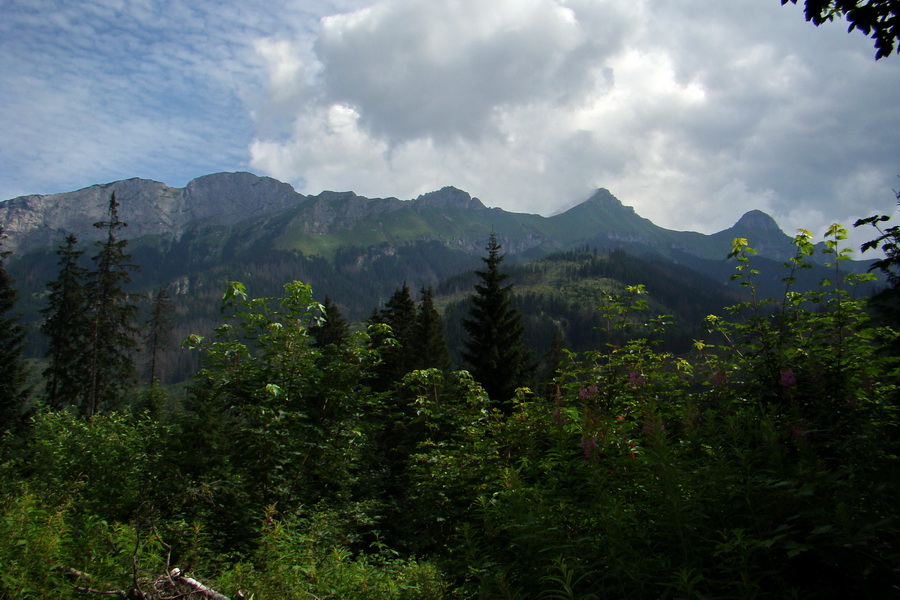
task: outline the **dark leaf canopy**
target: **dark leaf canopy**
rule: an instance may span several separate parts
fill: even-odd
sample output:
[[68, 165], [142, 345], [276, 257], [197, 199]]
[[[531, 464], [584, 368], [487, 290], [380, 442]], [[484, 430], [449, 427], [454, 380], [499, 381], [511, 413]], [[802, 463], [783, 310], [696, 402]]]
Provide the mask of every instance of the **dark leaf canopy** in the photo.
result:
[[[18, 296], [11, 277], [4, 267], [3, 260], [8, 256], [8, 252], [0, 252], [0, 434], [6, 429], [14, 429], [24, 416], [24, 407], [29, 395], [26, 388], [27, 371], [22, 358], [25, 347], [25, 330], [16, 311]], [[0, 242], [4, 236], [0, 228]]]
[[[817, 26], [841, 17], [849, 23], [848, 31], [858, 30], [875, 40], [876, 60], [888, 56], [894, 52], [900, 37], [900, 0], [805, 0], [804, 9], [806, 19]], [[797, 4], [797, 0], [782, 0], [782, 5], [788, 3]]]

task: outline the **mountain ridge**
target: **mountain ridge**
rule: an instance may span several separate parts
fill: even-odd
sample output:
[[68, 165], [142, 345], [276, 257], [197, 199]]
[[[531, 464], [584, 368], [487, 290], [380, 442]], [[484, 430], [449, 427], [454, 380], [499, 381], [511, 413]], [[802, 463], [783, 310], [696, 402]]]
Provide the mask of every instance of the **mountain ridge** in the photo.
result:
[[[192, 180], [183, 188], [174, 188], [158, 181], [136, 178], [89, 186], [76, 191], [45, 195], [26, 195], [0, 202], [0, 224], [6, 233], [4, 248], [18, 254], [57, 244], [70, 232], [87, 242], [99, 237], [92, 224], [104, 218], [110, 192], [115, 192], [120, 203], [120, 218], [129, 225], [128, 236], [133, 239], [151, 235], [177, 242], [191, 226], [230, 228], [244, 221], [267, 219], [284, 212], [297, 231], [314, 236], [355, 233], [364, 241], [396, 243], [424, 237], [457, 239], [457, 246], [471, 247], [471, 243], [460, 243], [460, 235], [468, 236], [483, 228], [485, 216], [498, 229], [508, 227], [507, 251], [515, 254], [539, 247], [554, 251], [578, 242], [614, 245], [619, 243], [643, 245], [668, 255], [667, 248], [677, 248], [711, 258], [714, 253], [724, 257], [731, 240], [721, 241], [736, 231], [765, 232], [773, 249], [790, 241], [770, 216], [760, 211], [749, 211], [731, 228], [708, 236], [695, 232], [681, 232], [660, 228], [621, 202], [608, 189], [598, 188], [589, 198], [563, 212], [547, 217], [487, 207], [477, 198], [451, 185], [413, 199], [367, 198], [351, 192], [323, 191], [316, 195], [302, 195], [287, 183], [245, 172], [208, 174]], [[315, 253], [318, 244], [299, 241], [296, 233], [282, 237], [281, 248]], [[709, 239], [716, 241], [714, 250], [707, 248]], [[768, 230], [773, 223], [777, 233]]]
[[[6, 263], [26, 295], [38, 299], [57, 271], [55, 251], [69, 233], [76, 235], [83, 248], [104, 235], [92, 223], [105, 219], [110, 193], [117, 193], [120, 218], [129, 225], [124, 233], [139, 270], [134, 289], [147, 291], [166, 284], [177, 294], [189, 289], [222, 287], [232, 280], [265, 282], [261, 293], [278, 295], [280, 284], [297, 278], [334, 297], [343, 295], [354, 314], [368, 311], [406, 280], [415, 287], [436, 285], [444, 279], [478, 268], [490, 232], [496, 232], [509, 264], [531, 261], [573, 249], [589, 248], [604, 252], [621, 250], [637, 257], [688, 267], [727, 286], [734, 267], [727, 259], [734, 237], [747, 238], [772, 273], [771, 290], [780, 284], [778, 267], [796, 252], [791, 238], [782, 232], [773, 218], [760, 211], [748, 211], [734, 226], [711, 235], [662, 228], [624, 204], [607, 189], [599, 188], [586, 200], [551, 217], [490, 208], [463, 190], [450, 186], [409, 199], [362, 197], [351, 191], [324, 191], [310, 197], [275, 179], [242, 172], [211, 174], [191, 181], [183, 188], [171, 188], [160, 182], [136, 178], [92, 186], [68, 193], [21, 197], [0, 203], [0, 224], [7, 232], [2, 249], [14, 252]], [[847, 261], [844, 268], [864, 272], [870, 263]]]
[[[581, 257], [562, 269], [575, 280], [571, 285], [547, 281], [522, 288], [532, 305], [530, 326], [544, 343], [552, 337], [551, 325], [567, 318], [574, 328], [592, 327], [588, 321], [602, 291], [614, 291], [626, 285], [647, 284], [670, 307], [683, 314], [703, 298], [734, 298], [740, 289], [729, 280], [735, 265], [726, 259], [734, 237], [746, 237], [761, 254], [753, 259], [767, 275], [758, 279], [765, 298], [784, 293], [779, 267], [793, 251], [792, 241], [765, 212], [751, 210], [732, 227], [712, 235], [663, 229], [640, 215], [604, 188], [597, 189], [587, 200], [551, 217], [490, 208], [464, 191], [450, 185], [410, 200], [362, 197], [353, 192], [325, 191], [309, 196], [298, 193], [289, 184], [248, 173], [209, 174], [177, 189], [155, 181], [135, 178], [47, 196], [25, 196], [0, 203], [0, 225], [10, 232], [1, 249], [16, 252], [4, 261], [20, 293], [24, 321], [28, 323], [37, 356], [43, 343], [38, 331], [47, 285], [58, 273], [56, 250], [70, 232], [78, 236], [81, 250], [104, 235], [92, 223], [105, 219], [110, 194], [116, 192], [132, 262], [141, 268], [133, 273], [131, 291], [146, 302], [161, 285], [167, 288], [178, 309], [177, 340], [195, 332], [206, 336], [219, 324], [222, 293], [230, 281], [242, 281], [255, 297], [279, 297], [286, 282], [298, 279], [312, 286], [319, 301], [330, 295], [349, 319], [363, 320], [405, 282], [415, 291], [429, 286], [445, 290], [440, 301], [470, 293], [472, 282], [464, 277], [480, 267], [489, 233], [496, 232], [510, 272], [521, 278], [545, 268], [535, 260], [572, 253]], [[797, 285], [811, 289], [830, 274], [818, 266], [804, 272]], [[198, 360], [181, 354], [171, 357], [184, 370]], [[605, 265], [591, 281], [580, 279], [601, 263]], [[847, 266], [862, 271], [868, 265], [847, 261]], [[554, 312], [564, 304], [567, 316]], [[584, 305], [572, 304], [569, 293]], [[92, 251], [82, 257], [86, 266]]]

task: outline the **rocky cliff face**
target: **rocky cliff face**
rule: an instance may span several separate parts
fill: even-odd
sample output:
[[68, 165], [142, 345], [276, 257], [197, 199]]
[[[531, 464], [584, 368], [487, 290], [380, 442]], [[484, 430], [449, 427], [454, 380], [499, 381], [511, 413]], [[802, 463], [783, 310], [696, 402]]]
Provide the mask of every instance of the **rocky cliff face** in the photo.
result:
[[115, 192], [121, 204], [120, 217], [126, 222], [130, 223], [129, 236], [161, 232], [171, 228], [171, 221], [167, 216], [175, 199], [176, 191], [159, 182], [137, 179], [102, 185], [97, 185], [73, 192], [48, 195], [33, 195], [16, 198], [0, 204], [0, 224], [8, 237], [4, 242], [4, 248], [19, 253], [46, 246], [58, 245], [70, 232], [85, 240], [98, 239], [101, 234], [92, 224], [105, 218], [111, 193]]
[[171, 188], [162, 183], [138, 178], [92, 186], [73, 192], [48, 195], [33, 195], [15, 198], [0, 204], [0, 225], [8, 236], [3, 247], [16, 253], [23, 253], [46, 246], [58, 246], [70, 232], [86, 243], [100, 238], [104, 234], [92, 225], [106, 218], [110, 196], [114, 192], [120, 205], [120, 219], [128, 224], [127, 237], [134, 239], [149, 235], [158, 235], [174, 240], [178, 240], [189, 224], [199, 222], [215, 225], [231, 225], [253, 216], [271, 213], [297, 204], [305, 198], [289, 185], [267, 177], [258, 177], [249, 173], [222, 173], [194, 179], [184, 188]]
[[309, 198], [298, 212], [299, 220], [296, 224], [306, 233], [319, 235], [348, 230], [361, 221], [370, 220], [387, 213], [403, 208], [407, 204], [396, 198], [383, 198], [371, 199], [359, 196], [352, 192], [341, 192], [325, 191], [316, 196]]
[[297, 205], [307, 197], [296, 192], [290, 185], [268, 177], [261, 177], [248, 173], [220, 173], [193, 179], [183, 190], [183, 202], [179, 222], [188, 223], [198, 220], [218, 225], [231, 225], [249, 218], [271, 214]]

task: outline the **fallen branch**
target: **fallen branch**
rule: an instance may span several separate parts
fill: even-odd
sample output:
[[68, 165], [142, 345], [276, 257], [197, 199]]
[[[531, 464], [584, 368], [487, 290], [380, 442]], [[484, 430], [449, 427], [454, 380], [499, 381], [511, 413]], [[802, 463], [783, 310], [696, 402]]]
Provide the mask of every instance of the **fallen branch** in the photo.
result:
[[[174, 598], [203, 598], [209, 600], [232, 600], [224, 595], [195, 579], [184, 574], [180, 568], [174, 568], [158, 577], [152, 586], [153, 592], [147, 593], [140, 589], [139, 583], [135, 581], [135, 587], [128, 590], [101, 590], [76, 584], [77, 582], [92, 579], [88, 574], [69, 567], [58, 566], [53, 569], [62, 573], [75, 582], [73, 586], [75, 590], [84, 593], [107, 596], [113, 596], [127, 600], [170, 600]], [[245, 595], [239, 591], [233, 600], [246, 600]]]
[[[230, 599], [196, 580], [183, 574], [179, 568], [174, 568], [168, 573], [170, 580], [184, 585], [191, 589], [193, 594], [198, 594], [202, 597], [211, 600], [230, 600]], [[244, 595], [240, 591], [234, 600], [244, 600]]]

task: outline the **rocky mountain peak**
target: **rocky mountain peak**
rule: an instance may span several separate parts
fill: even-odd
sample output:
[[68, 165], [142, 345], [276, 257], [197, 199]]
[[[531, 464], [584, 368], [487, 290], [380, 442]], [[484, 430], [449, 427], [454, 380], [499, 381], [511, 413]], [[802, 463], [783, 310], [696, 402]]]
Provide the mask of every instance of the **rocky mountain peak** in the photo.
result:
[[617, 198], [606, 188], [598, 188], [591, 197], [586, 200], [585, 203], [589, 203], [595, 205], [603, 207], [622, 207], [624, 206], [621, 201]]
[[784, 233], [773, 218], [766, 213], [760, 210], [751, 210], [743, 215], [735, 224], [734, 229], [742, 229], [770, 234], [772, 233], [784, 235]]
[[416, 202], [423, 206], [438, 208], [446, 208], [464, 210], [477, 210], [486, 208], [482, 202], [477, 198], [473, 198], [466, 192], [452, 186], [447, 186], [438, 190], [421, 195], [416, 198]]
[[333, 203], [350, 199], [360, 198], [354, 191], [347, 191], [341, 192], [325, 190], [312, 198], [327, 203]]
[[622, 218], [629, 218], [636, 215], [633, 207], [625, 205], [608, 190], [604, 188], [598, 188], [589, 198], [567, 210], [560, 214], [578, 215], [580, 219], [587, 215], [591, 218], [595, 218], [599, 215], [616, 215]]
[[[57, 247], [70, 232], [86, 245], [103, 235], [92, 224], [104, 220], [111, 192], [115, 192], [120, 204], [119, 215], [128, 225], [128, 239], [155, 236], [154, 242], [180, 242], [187, 233], [214, 228], [226, 236], [235, 233], [229, 229], [240, 223], [253, 223], [241, 229], [241, 235], [278, 235], [280, 247], [297, 249], [307, 254], [332, 252], [335, 246], [383, 243], [396, 245], [423, 239], [438, 240], [453, 247], [480, 250], [481, 239], [474, 232], [504, 225], [507, 249], [518, 251], [540, 248], [544, 251], [580, 244], [616, 247], [627, 245], [658, 249], [665, 254], [674, 248], [693, 255], [717, 257], [727, 254], [735, 237], [744, 237], [758, 251], [779, 260], [792, 251], [791, 241], [769, 215], [757, 210], [746, 213], [732, 228], [710, 236], [665, 230], [637, 214], [632, 206], [626, 206], [607, 189], [598, 187], [587, 200], [551, 217], [504, 212], [501, 208], [487, 209], [480, 200], [451, 185], [407, 201], [396, 198], [367, 198], [351, 192], [324, 191], [315, 196], [303, 196], [286, 183], [244, 172], [211, 174], [191, 180], [184, 188], [171, 188], [160, 182], [137, 178], [88, 187], [74, 192], [44, 196], [25, 196], [0, 203], [0, 226], [9, 234], [2, 247], [20, 256], [32, 250]], [[337, 236], [326, 243], [309, 236]]]
[[750, 246], [761, 254], [777, 260], [786, 260], [793, 255], [794, 249], [791, 237], [784, 233], [773, 218], [762, 210], [751, 210], [743, 215], [732, 227], [713, 235], [729, 242], [735, 238], [746, 238]]
[[305, 198], [290, 185], [268, 177], [261, 177], [245, 172], [220, 173], [203, 176], [190, 181], [183, 190], [183, 204], [184, 216], [187, 221], [203, 220], [211, 224], [229, 225], [255, 215], [261, 215], [286, 209], [297, 204]]

